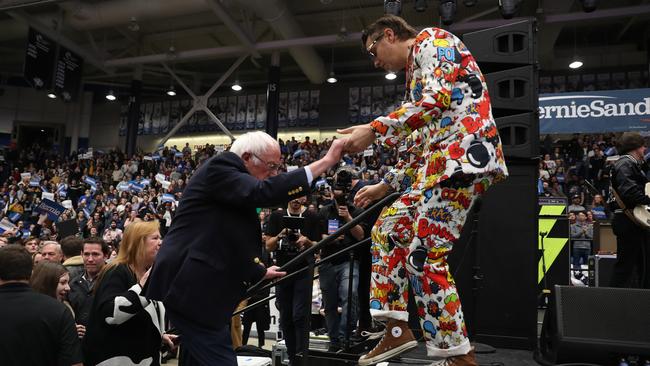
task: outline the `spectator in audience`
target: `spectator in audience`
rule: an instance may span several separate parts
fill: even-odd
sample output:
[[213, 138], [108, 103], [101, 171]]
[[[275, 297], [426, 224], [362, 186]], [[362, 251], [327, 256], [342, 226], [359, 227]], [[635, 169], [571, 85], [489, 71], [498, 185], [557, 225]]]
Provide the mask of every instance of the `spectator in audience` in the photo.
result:
[[4, 247], [8, 245], [8, 241], [7, 237], [3, 236], [0, 236], [0, 248]]
[[[70, 289], [69, 283], [70, 277], [68, 270], [62, 264], [49, 261], [44, 261], [35, 266], [30, 281], [30, 285], [35, 291], [52, 297], [63, 303], [67, 307], [74, 318], [75, 314], [70, 304], [67, 299]], [[79, 338], [83, 337], [85, 333], [85, 326], [76, 323], [76, 328]]]
[[24, 246], [27, 251], [32, 255], [38, 252], [40, 244], [40, 239], [33, 237], [30, 238], [24, 242]]
[[120, 229], [118, 227], [116, 220], [111, 220], [109, 228], [106, 229], [103, 235], [103, 240], [108, 243], [110, 243], [116, 246], [118, 245], [121, 240], [123, 235], [123, 231]]
[[576, 222], [570, 225], [571, 230], [570, 234], [572, 246], [572, 262], [574, 269], [580, 269], [582, 264], [586, 265], [588, 257], [591, 253], [591, 246], [593, 238], [593, 224], [588, 222], [587, 221], [587, 215], [585, 211], [576, 212]]
[[48, 261], [44, 261], [35, 266], [30, 281], [30, 285], [35, 291], [52, 297], [66, 304], [72, 312], [72, 308], [67, 303], [67, 295], [70, 289], [69, 284], [70, 279], [68, 270], [64, 266], [59, 263]]
[[56, 262], [57, 263], [63, 263], [63, 253], [60, 244], [54, 241], [46, 241], [43, 246], [41, 250], [41, 255], [42, 253], [43, 260]]
[[81, 255], [83, 259], [84, 271], [77, 276], [72, 278], [70, 282], [70, 292], [68, 296], [69, 301], [76, 315], [76, 323], [87, 326], [94, 297], [93, 292], [97, 276], [104, 266], [110, 255], [108, 245], [101, 239], [96, 237], [84, 240]]
[[107, 365], [136, 364], [159, 365], [161, 342], [175, 349], [174, 341], [176, 336], [164, 333], [164, 307], [162, 303], [145, 298], [141, 293], [149, 275], [149, 270], [154, 261], [161, 243], [158, 221], [151, 222], [135, 222], [127, 227], [117, 258], [103, 268], [96, 279], [96, 288], [83, 345], [85, 360], [85, 365]]
[[574, 212], [574, 213], [586, 211], [585, 207], [581, 205], [581, 196], [575, 193], [572, 197], [571, 205], [568, 206], [568, 212]]
[[[319, 274], [320, 286], [322, 291], [325, 316], [330, 341], [329, 352], [336, 352], [340, 350], [347, 334], [352, 332], [358, 318], [358, 295], [357, 291], [359, 279], [359, 258], [366, 253], [361, 250], [355, 250], [355, 257], [352, 266], [352, 298], [348, 296], [350, 273], [350, 258], [347, 253], [336, 257], [322, 264], [319, 268]], [[324, 238], [332, 234], [360, 214], [362, 210], [348, 204], [348, 198], [345, 194], [347, 189], [341, 186], [339, 176], [345, 171], [343, 167], [335, 177], [335, 188], [332, 192], [331, 203], [320, 210], [319, 214], [321, 221], [321, 232]], [[329, 245], [321, 250], [321, 258], [325, 258], [351, 245], [356, 243], [364, 238], [365, 229], [363, 225], [358, 224], [342, 235]], [[348, 312], [348, 304], [350, 304], [350, 312]], [[349, 321], [350, 328], [346, 329]], [[341, 314], [337, 311], [341, 307]]]
[[70, 278], [74, 278], [81, 274], [84, 270], [84, 264], [81, 255], [83, 244], [83, 240], [76, 236], [72, 235], [62, 239], [60, 242], [61, 249], [64, 257], [63, 265], [66, 267], [70, 274]]
[[66, 306], [52, 297], [35, 292], [29, 286], [29, 281], [32, 274], [32, 260], [30, 254], [22, 247], [18, 245], [11, 245], [0, 249], [0, 323], [2, 327], [0, 334], [0, 358], [3, 366], [46, 365], [65, 365], [82, 366], [82, 358], [80, 345], [73, 318]]
[[600, 221], [604, 220], [609, 219], [610, 215], [609, 208], [607, 207], [603, 196], [599, 194], [594, 196], [592, 203], [589, 208], [592, 213], [594, 218]]

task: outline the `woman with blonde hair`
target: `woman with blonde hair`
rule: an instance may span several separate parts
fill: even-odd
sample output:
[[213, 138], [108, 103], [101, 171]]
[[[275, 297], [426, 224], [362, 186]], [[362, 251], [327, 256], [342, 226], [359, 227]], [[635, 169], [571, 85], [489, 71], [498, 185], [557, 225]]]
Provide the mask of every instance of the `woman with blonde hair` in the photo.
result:
[[163, 342], [173, 349], [175, 336], [164, 333], [164, 308], [163, 303], [146, 299], [141, 293], [161, 244], [158, 221], [147, 222], [137, 221], [126, 227], [117, 257], [100, 271], [95, 288], [95, 293], [83, 345], [84, 365], [118, 365], [127, 364], [150, 365], [160, 365], [160, 349]]

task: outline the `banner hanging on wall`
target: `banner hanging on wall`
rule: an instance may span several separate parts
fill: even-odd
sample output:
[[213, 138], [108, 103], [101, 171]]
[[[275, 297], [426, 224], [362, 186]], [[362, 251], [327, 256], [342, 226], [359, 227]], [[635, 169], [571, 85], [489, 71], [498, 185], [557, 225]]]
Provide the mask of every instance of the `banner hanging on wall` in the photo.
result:
[[594, 133], [635, 131], [641, 133], [650, 131], [650, 89], [631, 89], [627, 90], [596, 91], [572, 93], [541, 94], [539, 100], [539, 116], [540, 134], [549, 134]]

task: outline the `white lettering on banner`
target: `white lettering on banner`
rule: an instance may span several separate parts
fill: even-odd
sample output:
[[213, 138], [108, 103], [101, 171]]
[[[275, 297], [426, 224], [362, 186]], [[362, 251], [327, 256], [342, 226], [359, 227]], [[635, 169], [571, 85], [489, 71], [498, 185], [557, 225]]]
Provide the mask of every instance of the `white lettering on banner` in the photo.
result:
[[[607, 103], [601, 99], [591, 101], [589, 104], [576, 104], [576, 100], [572, 100], [570, 105], [561, 105], [539, 106], [539, 119], [584, 118], [615, 117], [618, 116], [650, 116], [650, 97], [644, 98], [642, 102], [634, 103], [630, 102], [620, 103]], [[576, 97], [563, 97], [563, 99], [571, 99]], [[540, 98], [540, 101], [551, 99]], [[555, 100], [559, 97], [553, 97]]]

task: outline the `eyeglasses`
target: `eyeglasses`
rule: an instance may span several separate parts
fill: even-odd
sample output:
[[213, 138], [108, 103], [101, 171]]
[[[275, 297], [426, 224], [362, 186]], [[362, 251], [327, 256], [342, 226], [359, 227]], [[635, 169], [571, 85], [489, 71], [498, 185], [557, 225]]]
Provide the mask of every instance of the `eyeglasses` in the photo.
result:
[[278, 171], [281, 165], [281, 164], [270, 162], [268, 162], [260, 158], [260, 157], [253, 153], [251, 153], [255, 158], [266, 165], [269, 171]]
[[376, 51], [373, 51], [373, 47], [374, 49], [376, 45], [383, 37], [384, 35], [383, 33], [378, 36], [377, 36], [366, 50], [371, 59], [375, 59], [377, 56]]

